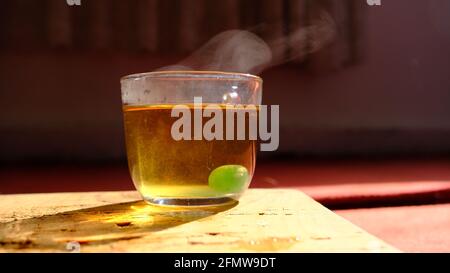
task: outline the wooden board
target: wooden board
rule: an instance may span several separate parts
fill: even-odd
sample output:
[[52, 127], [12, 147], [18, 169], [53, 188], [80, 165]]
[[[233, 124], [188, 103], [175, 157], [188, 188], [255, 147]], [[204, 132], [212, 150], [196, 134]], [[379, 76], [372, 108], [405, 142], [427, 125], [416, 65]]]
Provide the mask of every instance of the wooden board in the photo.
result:
[[295, 190], [275, 189], [253, 189], [246, 192], [239, 203], [225, 207], [219, 207], [195, 209], [158, 207], [145, 204], [136, 192], [100, 192], [0, 195], [0, 252], [66, 252], [70, 251], [93, 252], [290, 252], [398, 252], [394, 248], [333, 213], [301, 192]]

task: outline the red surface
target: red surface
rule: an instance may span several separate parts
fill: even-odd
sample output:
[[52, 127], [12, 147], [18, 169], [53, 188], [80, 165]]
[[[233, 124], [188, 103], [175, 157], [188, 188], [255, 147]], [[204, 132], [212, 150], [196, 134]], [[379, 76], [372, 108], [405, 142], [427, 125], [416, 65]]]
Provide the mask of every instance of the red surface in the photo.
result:
[[450, 202], [450, 160], [416, 161], [406, 161], [344, 162], [320, 162], [304, 164], [286, 163], [272, 164], [258, 168], [253, 183], [253, 187], [294, 187], [300, 189], [323, 204], [331, 208], [350, 208], [415, 204], [439, 203]]
[[441, 205], [433, 205], [415, 206], [365, 209], [341, 210], [335, 212], [371, 233], [403, 251], [410, 252], [450, 252], [450, 204], [443, 204]]
[[[333, 209], [346, 208], [379, 207], [371, 209], [357, 209], [339, 210], [338, 213], [402, 250], [409, 251], [450, 251], [450, 205], [425, 205], [437, 203], [450, 203], [450, 160], [438, 160], [416, 161], [383, 161], [365, 162], [343, 161], [337, 162], [259, 163], [251, 187], [271, 188], [276, 187], [288, 187], [300, 189], [325, 205]], [[126, 166], [99, 166], [95, 167], [82, 167], [6, 168], [0, 169], [0, 193], [16, 193], [82, 191], [128, 190], [133, 188]], [[424, 204], [424, 206], [404, 206], [413, 204]]]

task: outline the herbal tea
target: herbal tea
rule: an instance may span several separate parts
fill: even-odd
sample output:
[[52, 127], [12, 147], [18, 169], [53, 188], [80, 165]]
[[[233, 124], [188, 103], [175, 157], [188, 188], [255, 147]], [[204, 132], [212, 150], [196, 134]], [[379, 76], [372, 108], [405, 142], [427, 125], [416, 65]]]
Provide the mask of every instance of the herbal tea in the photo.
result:
[[[202, 200], [211, 200], [222, 198], [237, 199], [250, 183], [255, 167], [255, 160], [256, 140], [204, 140], [175, 140], [171, 133], [172, 127], [178, 118], [170, 116], [174, 105], [152, 105], [148, 106], [124, 106], [125, 136], [129, 167], [134, 184], [145, 200], [155, 203], [160, 199], [165, 200], [164, 204], [177, 204], [177, 200], [185, 200], [207, 206], [207, 201], [202, 203]], [[244, 118], [247, 125], [251, 116], [247, 113], [240, 113], [245, 108], [236, 108], [237, 114], [230, 117], [235, 119], [233, 128], [236, 133], [239, 115]], [[217, 105], [217, 110], [223, 113], [225, 123], [226, 112], [225, 105]], [[188, 105], [192, 118], [196, 109], [193, 105]], [[210, 118], [201, 116], [204, 125]], [[209, 104], [202, 104], [201, 111]], [[223, 126], [224, 134], [228, 128]], [[191, 128], [195, 128], [192, 121]]]

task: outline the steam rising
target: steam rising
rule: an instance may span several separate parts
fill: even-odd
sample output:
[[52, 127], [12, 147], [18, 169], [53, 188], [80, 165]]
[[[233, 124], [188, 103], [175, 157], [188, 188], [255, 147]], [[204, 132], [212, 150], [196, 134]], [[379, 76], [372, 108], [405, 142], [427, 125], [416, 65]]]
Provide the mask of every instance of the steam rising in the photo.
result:
[[[241, 30], [231, 30], [225, 31], [215, 36], [199, 49], [191, 55], [177, 64], [157, 69], [160, 70], [192, 70], [238, 72], [243, 73], [258, 74], [269, 67], [281, 64], [317, 51], [334, 40], [336, 33], [336, 26], [330, 15], [326, 12], [322, 12], [319, 18], [309, 26], [297, 30], [285, 36], [276, 38], [272, 40], [265, 41], [252, 32]], [[285, 48], [290, 48], [289, 57], [285, 53]]]
[[[311, 25], [297, 30], [287, 36], [276, 39], [268, 42], [272, 51], [273, 56], [272, 61], [269, 66], [279, 65], [288, 61], [302, 57], [308, 54], [314, 53], [332, 42], [336, 36], [337, 32], [335, 22], [328, 13], [322, 12], [317, 20], [313, 21]], [[289, 56], [285, 55], [283, 50], [287, 45], [290, 49]]]

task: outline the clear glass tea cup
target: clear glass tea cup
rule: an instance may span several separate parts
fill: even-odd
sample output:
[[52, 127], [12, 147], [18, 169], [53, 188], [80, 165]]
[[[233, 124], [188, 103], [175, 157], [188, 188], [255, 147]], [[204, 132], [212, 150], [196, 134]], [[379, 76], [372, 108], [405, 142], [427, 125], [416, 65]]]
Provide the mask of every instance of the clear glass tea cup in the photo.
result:
[[122, 78], [121, 83], [126, 146], [129, 169], [135, 187], [147, 202], [160, 205], [189, 206], [201, 206], [225, 204], [237, 200], [249, 186], [255, 169], [257, 139], [251, 136], [250, 125], [255, 123], [258, 117], [258, 107], [261, 103], [262, 95], [262, 78], [248, 74], [207, 71], [165, 71], [129, 75]]

